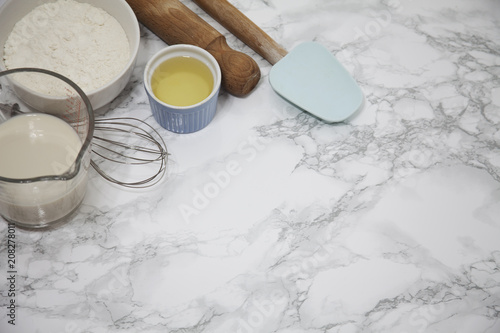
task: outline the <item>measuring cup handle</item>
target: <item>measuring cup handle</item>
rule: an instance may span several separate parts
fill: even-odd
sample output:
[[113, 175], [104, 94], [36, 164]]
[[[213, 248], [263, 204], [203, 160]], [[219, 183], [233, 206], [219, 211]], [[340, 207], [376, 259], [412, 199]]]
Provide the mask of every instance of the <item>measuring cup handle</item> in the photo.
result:
[[259, 66], [250, 56], [232, 49], [227, 45], [225, 37], [178, 0], [166, 0], [162, 1], [152, 0], [126, 0], [135, 13], [139, 21], [169, 45], [178, 44], [189, 44], [198, 46], [210, 52], [218, 61], [222, 74], [222, 86], [227, 92], [236, 96], [244, 96], [251, 92], [260, 80], [261, 75]]
[[275, 41], [252, 21], [226, 0], [193, 0], [196, 4], [237, 37], [273, 65], [283, 58], [288, 52]]

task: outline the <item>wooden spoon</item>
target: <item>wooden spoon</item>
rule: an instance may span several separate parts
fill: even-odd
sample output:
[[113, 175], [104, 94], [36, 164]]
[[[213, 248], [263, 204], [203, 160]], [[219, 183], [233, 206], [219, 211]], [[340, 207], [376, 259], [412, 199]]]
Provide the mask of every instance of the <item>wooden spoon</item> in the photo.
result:
[[206, 50], [213, 55], [221, 67], [223, 88], [232, 95], [241, 97], [247, 95], [255, 88], [261, 77], [260, 69], [256, 62], [249, 56], [241, 52], [236, 51], [229, 47], [224, 36], [178, 0], [127, 0], [140, 22], [168, 44], [189, 44], [198, 46]]

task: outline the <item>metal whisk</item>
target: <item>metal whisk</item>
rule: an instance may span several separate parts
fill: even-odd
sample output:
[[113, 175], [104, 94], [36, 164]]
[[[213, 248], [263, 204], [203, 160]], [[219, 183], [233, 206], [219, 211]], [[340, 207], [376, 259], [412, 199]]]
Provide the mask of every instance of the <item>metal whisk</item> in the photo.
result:
[[[103, 178], [112, 183], [126, 187], [135, 188], [143, 188], [152, 186], [158, 183], [163, 177], [165, 173], [168, 156], [168, 152], [164, 141], [160, 134], [150, 125], [140, 119], [128, 117], [122, 117], [118, 118], [110, 118], [96, 119], [92, 147], [93, 153], [100, 158], [100, 163], [94, 158], [91, 159], [91, 165]], [[100, 164], [106, 164], [107, 162], [116, 163], [131, 166], [138, 166], [154, 168], [143, 176], [138, 175], [139, 171], [143, 172], [146, 170], [133, 170], [134, 175], [127, 175], [127, 178], [136, 178], [138, 179], [128, 181], [120, 180], [110, 175], [110, 171], [104, 171]], [[113, 167], [108, 163], [109, 170]]]
[[[38, 112], [47, 112], [64, 119], [76, 130], [87, 128], [90, 120], [94, 121], [94, 129], [92, 139], [92, 153], [90, 164], [103, 178], [112, 183], [131, 188], [143, 188], [152, 186], [158, 183], [165, 176], [168, 154], [164, 139], [153, 127], [142, 120], [130, 117], [108, 118], [95, 119], [81, 110], [91, 107], [90, 101], [83, 91], [74, 82], [62, 75], [48, 70], [37, 68], [18, 68], [0, 72], [0, 76], [17, 75], [11, 77], [12, 81], [7, 79], [0, 81], [0, 96], [2, 97], [0, 105], [0, 123], [18, 114]], [[58, 80], [57, 84], [64, 84], [64, 95], [50, 96], [36, 93], [26, 95], [21, 98], [15, 92], [13, 83], [23, 72], [30, 75], [37, 74], [52, 80]]]
[[[92, 144], [92, 151], [98, 158], [91, 158], [91, 165], [103, 178], [112, 183], [129, 188], [145, 188], [157, 184], [165, 175], [168, 156], [166, 145], [162, 137], [153, 127], [142, 120], [130, 117], [122, 117], [118, 118], [107, 118], [95, 119], [94, 134]], [[141, 170], [146, 175], [134, 180], [128, 181], [120, 180], [110, 175], [110, 171], [104, 171], [101, 165], [108, 164], [106, 169], [113, 170], [113, 163], [120, 165], [148, 167], [152, 170]], [[0, 103], [0, 123], [13, 115], [25, 113], [16, 102], [11, 105]], [[140, 171], [135, 169], [136, 174]]]

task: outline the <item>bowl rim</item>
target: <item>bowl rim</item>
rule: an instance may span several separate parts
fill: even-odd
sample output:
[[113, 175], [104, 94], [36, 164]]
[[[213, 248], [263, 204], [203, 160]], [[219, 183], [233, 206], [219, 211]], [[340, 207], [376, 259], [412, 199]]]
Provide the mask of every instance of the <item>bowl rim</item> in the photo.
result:
[[[141, 36], [140, 29], [140, 25], [136, 15], [126, 0], [115, 0], [117, 5], [121, 4], [123, 8], [127, 13], [129, 17], [126, 19], [131, 19], [130, 26], [133, 31], [133, 40], [130, 40], [127, 33], [127, 38], [129, 42], [130, 52], [128, 62], [123, 67], [120, 72], [116, 74], [113, 78], [105, 84], [97, 88], [88, 91], [86, 94], [91, 100], [94, 95], [104, 92], [125, 76], [126, 76], [129, 71], [135, 67], [140, 47]], [[6, 0], [0, 7], [0, 13], [4, 11], [6, 7], [21, 0]], [[0, 70], [9, 70], [14, 68], [7, 69], [2, 58], [0, 60]], [[44, 97], [49, 97], [52, 99], [57, 99], [57, 96], [46, 95], [38, 93]], [[105, 11], [115, 19], [117, 18], [106, 10]], [[97, 5], [91, 4], [104, 10], [98, 3]], [[84, 0], [77, 0], [75, 1], [88, 3]], [[125, 27], [119, 22], [118, 22], [122, 27], [126, 32]], [[41, 2], [36, 5], [41, 5], [46, 2]], [[6, 45], [0, 45], [1, 49]], [[47, 3], [53, 1], [49, 0]]]

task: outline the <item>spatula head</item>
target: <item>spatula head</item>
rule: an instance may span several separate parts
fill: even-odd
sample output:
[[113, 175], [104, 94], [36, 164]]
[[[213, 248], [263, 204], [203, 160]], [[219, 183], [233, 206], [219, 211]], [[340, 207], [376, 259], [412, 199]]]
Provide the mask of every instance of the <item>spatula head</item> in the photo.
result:
[[349, 73], [325, 47], [315, 42], [305, 42], [295, 48], [272, 68], [270, 74], [270, 82], [274, 90], [280, 95], [296, 106], [328, 122], [342, 122], [358, 110], [363, 103], [363, 93]]

